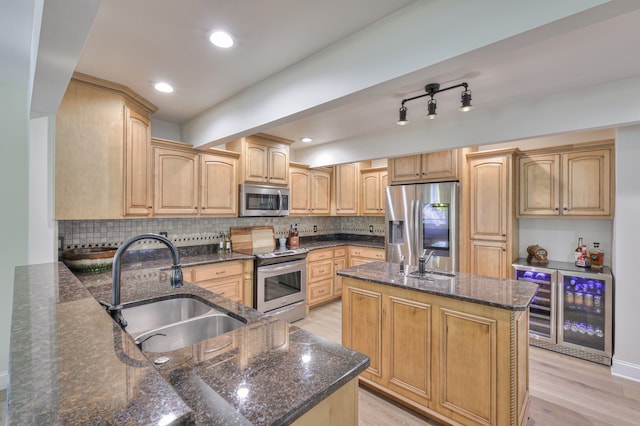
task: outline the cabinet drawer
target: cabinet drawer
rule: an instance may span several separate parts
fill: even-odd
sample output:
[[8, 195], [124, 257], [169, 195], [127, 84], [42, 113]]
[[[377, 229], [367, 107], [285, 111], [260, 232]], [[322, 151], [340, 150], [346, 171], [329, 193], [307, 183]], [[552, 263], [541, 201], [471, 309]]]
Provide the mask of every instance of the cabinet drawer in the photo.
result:
[[242, 276], [237, 276], [229, 279], [215, 280], [198, 283], [197, 285], [210, 291], [235, 301], [242, 302]]
[[308, 303], [311, 304], [331, 298], [333, 296], [332, 291], [332, 280], [328, 279], [311, 284], [308, 285], [308, 294], [309, 298]]
[[340, 247], [342, 248], [338, 248], [334, 249], [333, 257], [340, 257], [345, 256], [347, 252], [347, 248], [345, 247]]
[[241, 261], [231, 261], [229, 262], [222, 262], [194, 267], [191, 270], [191, 276], [194, 283], [202, 283], [200, 282], [236, 275], [241, 275], [243, 272], [243, 265]]
[[381, 261], [385, 259], [384, 249], [380, 249], [365, 247], [350, 247], [350, 256], [360, 257], [369, 258], [367, 259], [377, 260]]
[[325, 261], [312, 262], [308, 264], [308, 281], [312, 282], [323, 279], [331, 279], [333, 271], [333, 259], [329, 259]]
[[308, 262], [312, 262], [320, 260], [331, 259], [333, 256], [333, 250], [331, 249], [325, 249], [323, 250], [316, 250], [309, 252], [307, 259]]

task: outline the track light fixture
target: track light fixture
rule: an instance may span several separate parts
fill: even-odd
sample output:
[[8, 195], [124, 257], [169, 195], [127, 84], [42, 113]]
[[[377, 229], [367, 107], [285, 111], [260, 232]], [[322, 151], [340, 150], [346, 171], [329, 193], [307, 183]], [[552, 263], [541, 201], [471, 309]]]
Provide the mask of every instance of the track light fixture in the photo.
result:
[[427, 96], [431, 97], [427, 104], [428, 111], [426, 117], [429, 119], [434, 119], [438, 117], [436, 110], [437, 105], [434, 96], [438, 93], [456, 88], [463, 87], [464, 91], [461, 94], [461, 105], [458, 111], [465, 112], [470, 111], [474, 108], [471, 104], [472, 96], [467, 83], [465, 82], [446, 88], [440, 89], [440, 84], [436, 83], [430, 83], [425, 86], [425, 93], [417, 96], [403, 99], [401, 105], [399, 112], [399, 119], [396, 124], [401, 125], [405, 125], [409, 123], [407, 119], [407, 109], [404, 103]]

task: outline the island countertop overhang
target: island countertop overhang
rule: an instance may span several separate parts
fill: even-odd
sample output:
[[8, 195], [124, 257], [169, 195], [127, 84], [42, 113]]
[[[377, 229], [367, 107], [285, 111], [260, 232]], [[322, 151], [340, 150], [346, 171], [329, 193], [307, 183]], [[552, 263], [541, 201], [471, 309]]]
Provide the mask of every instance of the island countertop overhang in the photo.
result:
[[538, 286], [529, 282], [489, 277], [460, 272], [456, 272], [454, 277], [443, 275], [434, 279], [425, 279], [406, 274], [400, 274], [398, 264], [383, 262], [373, 262], [339, 270], [335, 273], [341, 276], [387, 285], [404, 289], [436, 295], [515, 311], [528, 309]]

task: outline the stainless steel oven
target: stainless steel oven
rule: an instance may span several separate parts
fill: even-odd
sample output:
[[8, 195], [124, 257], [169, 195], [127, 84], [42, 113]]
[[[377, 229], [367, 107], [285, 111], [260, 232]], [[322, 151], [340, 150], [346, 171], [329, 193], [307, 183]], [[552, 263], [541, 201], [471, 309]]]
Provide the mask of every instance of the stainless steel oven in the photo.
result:
[[254, 307], [260, 311], [277, 317], [288, 322], [298, 321], [306, 316], [306, 283], [307, 279], [306, 260], [307, 250], [301, 250], [285, 250], [256, 255], [254, 281]]

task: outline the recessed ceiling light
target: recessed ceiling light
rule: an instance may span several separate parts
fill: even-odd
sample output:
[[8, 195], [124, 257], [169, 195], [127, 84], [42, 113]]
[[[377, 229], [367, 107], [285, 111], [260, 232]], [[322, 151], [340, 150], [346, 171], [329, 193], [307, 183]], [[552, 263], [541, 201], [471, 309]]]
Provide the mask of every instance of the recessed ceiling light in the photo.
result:
[[165, 93], [171, 93], [174, 91], [173, 87], [169, 84], [165, 82], [159, 82], [155, 84], [154, 88], [159, 91]]
[[218, 47], [223, 48], [229, 48], [233, 46], [234, 42], [230, 35], [223, 31], [214, 31], [210, 36], [211, 43]]
[[312, 142], [313, 139], [309, 137], [302, 137], [301, 140], [303, 143], [307, 143]]

